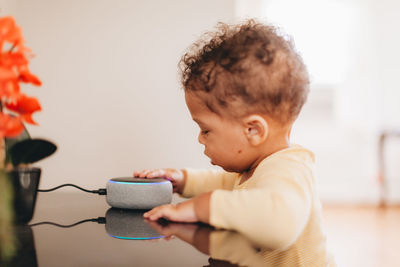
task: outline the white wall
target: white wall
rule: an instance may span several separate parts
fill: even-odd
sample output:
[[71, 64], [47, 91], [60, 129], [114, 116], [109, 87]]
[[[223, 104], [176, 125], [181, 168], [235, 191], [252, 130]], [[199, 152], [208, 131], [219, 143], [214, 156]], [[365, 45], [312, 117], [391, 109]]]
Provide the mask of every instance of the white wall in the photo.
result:
[[38, 163], [44, 169], [40, 187], [45, 188], [63, 183], [70, 182], [94, 189], [104, 186], [108, 178], [131, 175], [134, 170], [163, 167], [206, 167], [210, 164], [202, 152], [202, 148], [197, 142], [197, 127], [192, 121], [186, 108], [177, 73], [177, 64], [185, 49], [205, 31], [211, 29], [219, 20], [228, 21], [234, 17], [234, 6], [231, 0], [215, 1], [155, 1], [59, 0], [8, 0], [16, 5], [15, 11], [7, 8], [2, 15], [12, 13], [22, 28], [27, 44], [37, 56], [31, 60], [31, 70], [43, 80], [43, 87], [23, 87], [26, 93], [38, 96], [44, 110], [34, 117], [41, 126], [28, 128], [34, 137], [44, 137], [52, 140], [59, 146], [56, 154]]
[[16, 12], [16, 3], [15, 1], [5, 0], [0, 0], [0, 14], [1, 16], [11, 14], [15, 14]]
[[399, 103], [400, 97], [400, 86], [398, 80], [398, 76], [400, 72], [400, 54], [399, 50], [400, 44], [400, 27], [399, 29], [400, 19], [398, 12], [400, 9], [400, 2], [395, 0], [384, 0], [382, 1], [377, 1], [371, 6], [374, 10], [376, 26], [375, 26], [377, 50], [375, 51], [380, 55], [377, 58], [377, 66], [380, 85], [379, 91], [382, 99], [380, 108], [381, 110], [382, 125], [387, 128], [395, 127], [400, 128], [400, 107]]
[[[375, 40], [376, 42], [377, 74], [379, 81], [376, 91], [377, 90], [379, 110], [380, 128], [387, 130], [395, 130], [400, 131], [400, 86], [398, 77], [400, 73], [400, 27], [400, 18], [397, 13], [400, 9], [400, 1], [392, 0], [384, 0], [382, 1], [376, 1], [370, 6], [374, 11], [375, 30], [376, 36]], [[389, 138], [386, 147], [386, 175], [388, 179], [388, 188], [389, 198], [400, 204], [400, 137]]]

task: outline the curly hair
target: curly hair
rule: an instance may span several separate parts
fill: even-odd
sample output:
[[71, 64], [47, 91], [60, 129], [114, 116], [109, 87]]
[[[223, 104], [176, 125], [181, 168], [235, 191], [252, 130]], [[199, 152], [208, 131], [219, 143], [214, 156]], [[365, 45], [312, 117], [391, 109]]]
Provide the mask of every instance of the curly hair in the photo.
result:
[[280, 34], [276, 27], [259, 23], [254, 20], [247, 20], [244, 24], [232, 25], [218, 23], [216, 31], [204, 34], [202, 38], [191, 46], [180, 61], [181, 79], [185, 92], [196, 93], [204, 102], [211, 111], [220, 114], [227, 114], [233, 117], [238, 117], [254, 113], [259, 113], [268, 115], [277, 121], [283, 123], [291, 122], [295, 120], [307, 98], [309, 87], [309, 76], [303, 61], [295, 49], [292, 40], [284, 35]]

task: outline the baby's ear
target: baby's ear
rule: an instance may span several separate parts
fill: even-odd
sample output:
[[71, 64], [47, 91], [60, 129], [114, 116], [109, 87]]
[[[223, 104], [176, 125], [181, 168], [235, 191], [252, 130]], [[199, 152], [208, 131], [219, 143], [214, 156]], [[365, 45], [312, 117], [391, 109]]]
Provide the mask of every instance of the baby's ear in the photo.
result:
[[262, 116], [258, 115], [249, 115], [243, 119], [244, 127], [244, 132], [246, 137], [251, 145], [256, 146], [262, 143], [267, 139], [269, 131], [269, 129], [267, 121]]

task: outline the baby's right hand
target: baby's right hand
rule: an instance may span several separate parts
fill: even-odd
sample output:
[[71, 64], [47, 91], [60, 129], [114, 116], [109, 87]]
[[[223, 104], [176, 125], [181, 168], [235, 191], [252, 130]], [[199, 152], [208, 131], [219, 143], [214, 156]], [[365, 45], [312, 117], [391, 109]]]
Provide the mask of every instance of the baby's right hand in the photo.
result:
[[176, 169], [168, 168], [164, 169], [146, 170], [140, 171], [134, 171], [133, 175], [135, 176], [133, 177], [146, 178], [163, 178], [168, 180], [172, 182], [173, 188], [173, 192], [182, 193], [183, 188], [186, 180], [185, 173], [184, 171]]

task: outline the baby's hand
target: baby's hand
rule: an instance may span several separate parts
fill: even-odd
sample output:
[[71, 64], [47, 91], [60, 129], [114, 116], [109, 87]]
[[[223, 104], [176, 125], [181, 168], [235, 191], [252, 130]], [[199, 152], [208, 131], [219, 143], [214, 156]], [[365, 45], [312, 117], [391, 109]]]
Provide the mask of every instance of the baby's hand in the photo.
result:
[[168, 168], [165, 169], [145, 170], [144, 170], [140, 172], [136, 171], [133, 173], [134, 177], [145, 178], [163, 178], [168, 180], [172, 182], [173, 188], [173, 192], [182, 193], [183, 188], [186, 180], [185, 173], [184, 171], [176, 169]]
[[152, 221], [156, 221], [161, 218], [164, 218], [171, 221], [180, 222], [197, 222], [198, 220], [195, 210], [193, 199], [180, 203], [176, 205], [168, 204], [156, 207], [149, 211], [143, 214], [144, 218]]

